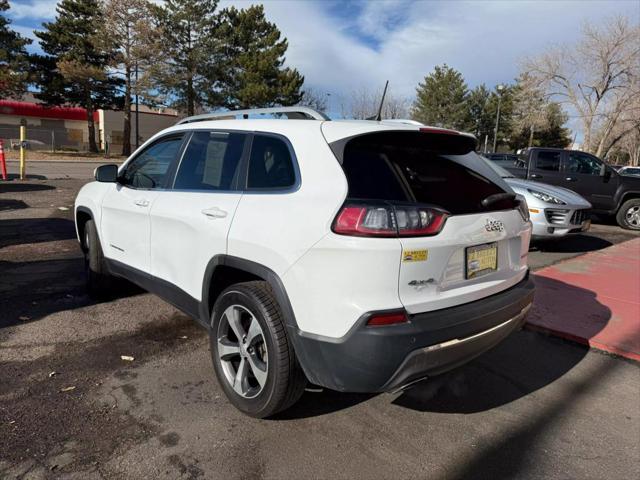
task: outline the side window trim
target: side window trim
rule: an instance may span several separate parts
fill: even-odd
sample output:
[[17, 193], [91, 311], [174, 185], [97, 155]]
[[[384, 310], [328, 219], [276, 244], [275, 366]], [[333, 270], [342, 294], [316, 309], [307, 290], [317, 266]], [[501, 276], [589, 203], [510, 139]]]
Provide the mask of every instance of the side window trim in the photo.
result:
[[181, 137], [181, 144], [176, 155], [172, 160], [169, 166], [161, 187], [159, 188], [143, 188], [125, 184], [120, 184], [125, 188], [144, 191], [149, 190], [167, 190], [173, 182], [172, 178], [175, 173], [175, 166], [178, 158], [181, 158], [186, 146], [185, 138], [189, 136], [187, 131], [179, 131], [177, 132], [170, 132], [157, 138], [143, 148], [133, 154], [122, 166], [118, 173], [118, 179], [121, 178], [132, 163], [151, 148], [160, 143], [169, 139]]
[[[301, 183], [301, 177], [296, 154], [291, 143], [287, 137], [280, 134], [269, 132], [255, 131], [250, 135], [249, 142], [249, 148], [241, 166], [241, 183], [238, 188], [246, 194], [262, 194], [285, 193], [290, 193], [299, 190]], [[293, 185], [285, 187], [266, 187], [260, 188], [256, 187], [248, 188], [249, 163], [251, 156], [251, 151], [253, 147], [254, 140], [256, 136], [263, 136], [275, 138], [281, 140], [286, 146], [289, 152], [294, 174], [294, 181]]]
[[567, 171], [568, 173], [568, 165], [570, 156], [570, 152], [568, 151], [563, 151], [561, 158], [560, 172], [564, 174], [566, 174]]
[[[195, 192], [215, 194], [216, 193], [242, 193], [243, 189], [240, 182], [243, 177], [244, 165], [248, 158], [250, 151], [252, 132], [242, 130], [214, 129], [199, 128], [186, 131], [186, 138], [179, 155], [179, 160], [176, 164], [174, 169], [171, 173], [171, 180], [167, 188], [172, 191], [183, 192]], [[195, 133], [197, 132], [230, 133], [241, 134], [245, 136], [242, 154], [230, 190], [214, 190], [192, 189], [175, 189], [175, 183], [179, 169], [186, 151]]]
[[168, 177], [168, 181], [166, 185], [166, 190], [172, 190], [175, 183], [176, 176], [183, 159], [184, 155], [193, 135], [193, 131], [184, 131], [183, 134], [184, 134], [183, 143], [178, 153], [177, 158], [171, 165]]

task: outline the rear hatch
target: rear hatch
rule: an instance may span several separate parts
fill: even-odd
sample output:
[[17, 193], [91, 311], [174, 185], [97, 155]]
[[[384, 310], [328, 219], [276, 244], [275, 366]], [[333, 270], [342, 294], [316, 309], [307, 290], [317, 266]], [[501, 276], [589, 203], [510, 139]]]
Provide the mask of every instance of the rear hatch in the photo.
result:
[[[339, 215], [334, 226], [334, 232], [367, 236], [393, 236], [385, 241], [400, 241], [402, 248], [399, 269], [398, 293], [401, 301], [409, 313], [418, 313], [467, 303], [507, 289], [522, 280], [526, 273], [530, 230], [526, 208], [499, 176], [484, 164], [474, 151], [475, 139], [465, 135], [434, 129], [415, 129], [399, 131], [383, 131], [361, 134], [331, 143], [332, 148], [341, 163], [349, 185], [349, 193], [343, 210], [347, 215]], [[362, 228], [347, 223], [357, 217], [360, 207]]]

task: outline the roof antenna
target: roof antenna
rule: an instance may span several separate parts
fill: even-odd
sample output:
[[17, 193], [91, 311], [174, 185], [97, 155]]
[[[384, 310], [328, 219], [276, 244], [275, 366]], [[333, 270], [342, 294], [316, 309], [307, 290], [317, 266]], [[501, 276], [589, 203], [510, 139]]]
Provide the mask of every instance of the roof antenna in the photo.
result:
[[389, 81], [387, 80], [385, 84], [385, 85], [380, 103], [378, 111], [376, 116], [368, 118], [368, 120], [382, 121], [382, 110], [386, 94]]

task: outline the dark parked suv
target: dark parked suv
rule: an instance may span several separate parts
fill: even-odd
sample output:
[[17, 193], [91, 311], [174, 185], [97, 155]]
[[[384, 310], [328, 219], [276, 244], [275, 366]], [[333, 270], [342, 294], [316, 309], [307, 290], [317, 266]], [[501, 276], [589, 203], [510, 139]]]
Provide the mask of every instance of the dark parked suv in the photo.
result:
[[501, 166], [506, 166], [513, 165], [518, 160], [518, 156], [516, 154], [504, 153], [485, 153], [481, 155]]
[[616, 220], [621, 227], [634, 230], [640, 230], [640, 178], [636, 177], [620, 175], [612, 168], [600, 159], [588, 153], [575, 150], [566, 150], [554, 148], [536, 148], [523, 149], [515, 161], [508, 165], [500, 164], [517, 177], [534, 180], [567, 188], [580, 194], [592, 204], [594, 213], [616, 216]]

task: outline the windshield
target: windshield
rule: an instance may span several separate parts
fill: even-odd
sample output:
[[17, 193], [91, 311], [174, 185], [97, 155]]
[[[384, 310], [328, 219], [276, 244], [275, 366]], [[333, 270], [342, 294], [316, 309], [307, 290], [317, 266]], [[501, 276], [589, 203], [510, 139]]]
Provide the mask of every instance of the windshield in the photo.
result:
[[494, 162], [482, 155], [479, 155], [480, 158], [495, 172], [501, 177], [504, 178], [516, 178], [511, 173], [502, 167], [498, 165]]

